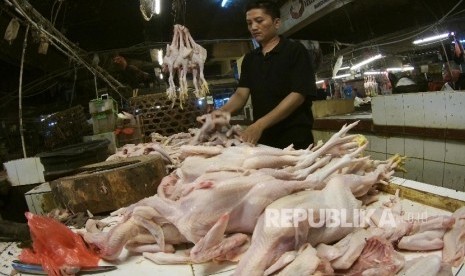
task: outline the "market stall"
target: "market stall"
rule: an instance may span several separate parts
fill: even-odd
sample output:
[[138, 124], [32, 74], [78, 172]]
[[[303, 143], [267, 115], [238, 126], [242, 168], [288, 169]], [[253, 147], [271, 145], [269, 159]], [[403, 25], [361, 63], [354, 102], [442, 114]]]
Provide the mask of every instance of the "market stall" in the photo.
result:
[[[18, 91], [19, 106], [12, 121], [2, 124], [2, 129], [18, 135], [7, 139], [21, 141], [22, 158], [17, 155], [4, 164], [8, 177], [0, 177], [0, 204], [3, 208], [4, 187], [15, 190], [20, 198], [9, 198], [26, 223], [0, 221], [0, 275], [30, 274], [69, 275], [94, 272], [103, 275], [235, 275], [239, 276], [290, 275], [442, 275], [465, 276], [465, 153], [464, 104], [463, 79], [464, 52], [459, 35], [449, 31], [437, 42], [418, 46], [411, 55], [411, 39], [439, 27], [463, 2], [421, 3], [431, 11], [446, 11], [438, 22], [400, 36], [386, 14], [382, 30], [373, 25], [365, 32], [352, 25], [348, 10], [373, 23], [361, 7], [370, 1], [283, 1], [238, 12], [241, 1], [224, 1], [210, 13], [209, 1], [196, 1], [195, 8], [180, 0], [171, 1], [171, 13], [163, 12], [164, 2], [156, 0], [124, 1], [99, 1], [99, 5], [76, 3], [62, 9], [63, 1], [5, 0], [0, 14], [11, 20], [4, 38], [12, 45], [21, 26], [26, 27], [20, 65], [19, 88], [2, 99], [4, 108]], [[55, 46], [48, 55], [65, 64], [43, 82], [23, 86], [23, 80], [50, 70], [37, 56], [29, 62], [27, 43], [30, 30], [40, 42], [39, 55], [47, 55], [48, 44]], [[27, 131], [27, 124], [37, 124], [40, 141]], [[350, 25], [350, 30], [327, 32], [335, 25]], [[72, 15], [76, 10], [93, 10], [79, 15], [81, 22]], [[106, 9], [116, 17], [97, 18]], [[230, 33], [224, 22], [242, 29]], [[137, 21], [127, 21], [127, 14], [137, 14]], [[419, 7], [407, 1], [402, 10]], [[116, 31], [119, 35], [112, 40], [105, 36]], [[282, 136], [285, 146], [273, 146]], [[102, 31], [106, 22], [112, 22], [112, 28]], [[0, 143], [0, 158], [5, 155], [4, 145]], [[67, 38], [58, 30], [65, 30], [73, 39]], [[340, 34], [328, 41], [328, 33]], [[20, 209], [20, 202], [27, 204], [27, 210]], [[313, 30], [305, 26], [319, 22]], [[430, 46], [441, 42], [441, 50]], [[307, 143], [313, 133], [315, 144]], [[286, 138], [307, 138], [298, 141]], [[349, 24], [340, 23], [347, 17]]]

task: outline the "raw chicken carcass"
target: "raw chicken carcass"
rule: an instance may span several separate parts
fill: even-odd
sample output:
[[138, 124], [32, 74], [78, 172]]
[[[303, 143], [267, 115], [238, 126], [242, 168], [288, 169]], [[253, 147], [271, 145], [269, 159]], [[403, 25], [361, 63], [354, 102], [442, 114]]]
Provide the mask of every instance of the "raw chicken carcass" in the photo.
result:
[[[181, 105], [187, 100], [188, 92], [187, 76], [188, 66], [189, 61], [188, 58], [191, 54], [192, 48], [187, 47], [185, 34], [183, 30], [185, 27], [178, 24], [174, 26], [175, 30], [179, 35], [179, 53], [174, 63], [174, 68], [177, 68], [178, 72], [179, 86], [180, 84], [179, 91], [179, 97]], [[172, 99], [173, 103], [176, 98], [169, 98]]]
[[451, 216], [430, 216], [426, 220], [412, 221], [412, 230], [405, 236], [401, 238], [398, 244], [398, 248], [407, 250], [416, 251], [426, 251], [433, 250], [442, 249], [444, 244], [443, 239], [445, 232], [453, 226], [455, 222], [455, 218]]
[[165, 55], [163, 59], [163, 71], [169, 71], [169, 79], [168, 77], [169, 86], [167, 90], [167, 94], [169, 99], [176, 99], [176, 87], [174, 81], [174, 73], [177, 68], [175, 68], [175, 61], [177, 60], [179, 53], [179, 45], [180, 33], [176, 24], [173, 28], [174, 32], [173, 36], [172, 43], [167, 45]]
[[452, 265], [453, 266], [458, 266], [463, 262], [465, 254], [465, 207], [462, 207], [457, 210], [452, 215], [455, 219], [455, 223], [450, 230], [445, 233], [443, 238], [444, 242], [444, 247], [442, 253], [442, 257], [443, 261]]
[[[143, 200], [135, 206], [144, 206], [154, 208], [159, 216], [176, 226], [180, 233], [190, 241], [197, 245], [211, 230], [224, 214], [229, 214], [229, 221], [225, 227], [225, 233], [251, 233], [257, 219], [268, 204], [281, 197], [306, 188], [318, 187], [328, 175], [352, 162], [359, 161], [353, 157], [359, 155], [364, 146], [341, 158], [332, 166], [325, 167], [308, 176], [307, 180], [299, 181], [288, 181], [277, 179], [259, 171], [248, 173], [226, 172], [222, 171], [209, 173], [213, 176], [208, 179], [207, 174], [200, 176], [207, 181], [197, 182], [186, 195], [182, 196], [178, 201], [172, 201], [155, 196]], [[198, 257], [190, 256], [192, 261], [199, 261]], [[158, 254], [158, 256], [163, 255], [163, 260], [167, 260], [166, 255]], [[157, 256], [151, 256], [151, 260], [157, 260]], [[178, 262], [178, 258], [173, 256], [173, 261]], [[212, 243], [208, 248], [215, 248]], [[228, 177], [220, 176], [229, 173]], [[212, 201], [212, 198], [222, 199]], [[217, 246], [230, 242], [226, 241]], [[234, 245], [231, 249], [241, 245]], [[205, 252], [198, 253], [204, 256]]]
[[[304, 244], [300, 250], [296, 258], [288, 265], [281, 270], [277, 275], [281, 276], [292, 275], [312, 275], [318, 268], [321, 262], [320, 258], [317, 255], [315, 248], [308, 244]], [[334, 271], [326, 271], [329, 275]]]
[[358, 258], [362, 252], [366, 244], [366, 240], [372, 237], [375, 234], [363, 228], [360, 228], [346, 236], [333, 245], [328, 245], [321, 242], [316, 248], [318, 257], [326, 259], [330, 261], [332, 268], [337, 269], [349, 269], [354, 263]]
[[387, 276], [394, 275], [403, 268], [405, 261], [404, 257], [401, 253], [396, 251], [391, 243], [386, 239], [377, 237], [373, 237], [368, 240], [360, 256], [353, 266], [348, 270], [340, 271], [345, 275], [349, 276], [362, 275], [374, 275]]
[[187, 27], [177, 24], [173, 28], [173, 39], [171, 45], [167, 45], [166, 53], [163, 62], [164, 71], [168, 70], [169, 74], [169, 86], [167, 90], [168, 98], [172, 100], [174, 105], [175, 101], [178, 97], [176, 87], [173, 78], [176, 71], [178, 73], [179, 81], [179, 97], [181, 106], [187, 99], [188, 90], [187, 75], [189, 69], [192, 73], [193, 77], [193, 83], [195, 88], [194, 93], [197, 98], [203, 97], [210, 92], [209, 91], [208, 84], [204, 76], [204, 64], [207, 57], [207, 50], [194, 41]]
[[441, 257], [434, 255], [430, 255], [428, 256], [424, 256], [413, 259], [406, 262], [404, 268], [396, 275], [405, 276], [419, 276], [417, 275], [426, 276], [452, 276], [451, 267], [441, 263]]
[[[189, 66], [192, 71], [193, 78], [193, 82], [195, 87], [195, 94], [198, 98], [203, 97], [207, 94], [209, 94], [209, 87], [207, 82], [204, 76], [204, 66], [207, 56], [207, 50], [200, 45], [195, 42], [187, 28], [183, 28], [184, 36], [186, 40], [188, 47], [193, 50], [191, 54], [190, 59]], [[198, 87], [200, 83], [200, 88]], [[199, 77], [199, 79], [196, 78]]]
[[[344, 183], [337, 181], [329, 181], [325, 188], [320, 191], [304, 191], [283, 197], [275, 201], [269, 205], [259, 219], [253, 233], [251, 246], [239, 263], [234, 275], [263, 275], [264, 271], [278, 260], [284, 252], [295, 250], [307, 242], [310, 235], [317, 228], [311, 228], [308, 221], [299, 217], [291, 217], [290, 219], [297, 227], [281, 225], [277, 219], [274, 221], [270, 220], [272, 214], [281, 212], [283, 210], [313, 210], [314, 213], [308, 214], [309, 218], [311, 214], [315, 218], [319, 218], [319, 210], [333, 209], [342, 210], [353, 210], [361, 208], [361, 202], [356, 199], [352, 194], [349, 188]], [[327, 230], [327, 233], [320, 233], [320, 236], [325, 238], [329, 242], [334, 242], [353, 231], [353, 227], [337, 227], [331, 228], [322, 226], [323, 232]], [[348, 212], [347, 221], [354, 221], [353, 213]]]
[[[172, 245], [180, 244], [187, 241], [179, 232], [175, 227], [159, 216], [159, 215], [153, 208], [142, 206], [136, 206], [133, 211], [132, 216], [124, 220], [115, 226], [108, 232], [79, 232], [87, 243], [103, 258], [107, 260], [113, 260], [117, 259], [125, 246], [128, 245], [128, 250], [140, 251], [142, 245], [152, 244], [156, 243], [160, 252], [173, 252]], [[155, 250], [155, 246], [152, 246], [150, 251]]]

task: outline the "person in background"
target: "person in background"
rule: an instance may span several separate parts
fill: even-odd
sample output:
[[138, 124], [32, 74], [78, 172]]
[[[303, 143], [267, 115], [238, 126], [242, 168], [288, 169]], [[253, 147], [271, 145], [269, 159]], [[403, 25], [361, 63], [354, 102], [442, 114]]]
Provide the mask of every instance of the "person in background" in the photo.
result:
[[246, 11], [246, 20], [250, 33], [260, 46], [247, 54], [242, 63], [240, 80], [237, 89], [230, 99], [220, 110], [226, 112], [233, 113], [244, 107], [250, 95], [252, 103], [254, 121], [241, 133], [242, 141], [254, 144], [258, 143], [278, 148], [285, 148], [292, 144], [297, 149], [307, 148], [314, 142], [311, 130], [313, 123], [313, 117], [311, 111], [311, 100], [316, 97], [316, 90], [315, 77], [309, 54], [303, 45], [299, 42], [292, 41], [278, 35], [278, 30], [281, 22], [279, 8], [273, 1], [257, 1], [248, 5]]
[[128, 64], [127, 60], [121, 55], [117, 55], [113, 58], [113, 62], [121, 75], [122, 81], [123, 82], [128, 85], [132, 88], [139, 88], [142, 83], [146, 86], [149, 87], [149, 82], [153, 81], [151, 75], [143, 71], [134, 65]]

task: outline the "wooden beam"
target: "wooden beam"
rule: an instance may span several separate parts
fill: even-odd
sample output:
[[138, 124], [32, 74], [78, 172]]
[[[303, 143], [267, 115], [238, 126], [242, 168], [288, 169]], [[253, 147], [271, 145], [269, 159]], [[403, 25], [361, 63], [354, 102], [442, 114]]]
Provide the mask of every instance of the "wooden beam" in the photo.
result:
[[465, 206], [465, 202], [460, 200], [439, 195], [402, 186], [395, 184], [391, 183], [388, 185], [379, 185], [378, 190], [391, 194], [395, 194], [398, 189], [399, 191], [399, 197], [404, 199], [408, 199], [425, 205], [437, 208], [448, 211], [453, 212], [462, 207]]

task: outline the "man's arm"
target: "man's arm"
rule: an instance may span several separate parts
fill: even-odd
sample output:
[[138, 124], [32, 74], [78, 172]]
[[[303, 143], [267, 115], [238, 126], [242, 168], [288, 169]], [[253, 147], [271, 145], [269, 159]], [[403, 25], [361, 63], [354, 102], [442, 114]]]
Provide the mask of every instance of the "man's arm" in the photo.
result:
[[226, 104], [218, 110], [220, 110], [226, 112], [233, 113], [244, 107], [249, 97], [250, 92], [249, 88], [242, 87], [238, 87], [235, 92], [230, 98]]
[[294, 112], [298, 107], [304, 103], [305, 97], [301, 94], [296, 92], [292, 92], [287, 96], [272, 110], [264, 116], [248, 127], [242, 134], [242, 140], [249, 143], [256, 144], [260, 138], [264, 130], [278, 123], [286, 118]]

